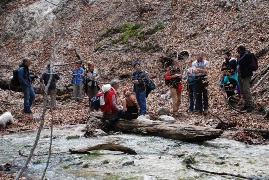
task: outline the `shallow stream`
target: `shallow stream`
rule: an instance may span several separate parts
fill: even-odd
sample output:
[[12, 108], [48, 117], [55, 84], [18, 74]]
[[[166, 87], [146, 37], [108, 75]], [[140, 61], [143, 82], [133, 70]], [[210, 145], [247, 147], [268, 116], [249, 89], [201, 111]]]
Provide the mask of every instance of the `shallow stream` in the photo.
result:
[[[123, 179], [144, 180], [167, 179], [214, 179], [218, 180], [225, 179], [243, 179], [237, 177], [211, 174], [194, 170], [186, 167], [185, 163], [187, 159], [192, 162], [192, 166], [204, 170], [221, 173], [223, 172], [255, 179], [261, 179], [265, 180], [269, 179], [269, 145], [250, 146], [236, 141], [219, 138], [199, 144], [185, 142], [157, 137], [125, 134], [117, 134], [92, 138], [84, 138], [82, 130], [86, 125], [76, 125], [54, 130], [51, 161], [46, 174], [46, 179], [69, 180], [80, 180]], [[18, 169], [24, 164], [26, 157], [19, 155], [19, 150], [26, 155], [29, 153], [36, 136], [36, 132], [26, 132], [22, 133], [5, 135], [0, 138], [0, 151], [1, 155], [0, 160], [1, 165], [10, 163]], [[38, 146], [25, 174], [24, 175], [28, 179], [40, 179], [46, 165], [50, 136], [50, 129], [45, 129], [42, 133]], [[68, 149], [91, 146], [108, 142], [122, 145], [131, 148], [137, 152], [137, 155], [129, 155], [118, 151], [98, 150], [92, 151], [88, 154], [70, 154]]]

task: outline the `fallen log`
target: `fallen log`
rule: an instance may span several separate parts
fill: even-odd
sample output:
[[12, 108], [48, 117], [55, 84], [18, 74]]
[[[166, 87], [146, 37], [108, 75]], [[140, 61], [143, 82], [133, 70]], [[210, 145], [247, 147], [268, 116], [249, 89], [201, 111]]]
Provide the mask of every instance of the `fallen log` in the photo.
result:
[[[114, 128], [123, 132], [140, 134], [144, 134], [158, 136], [168, 138], [190, 142], [202, 142], [208, 140], [214, 139], [220, 136], [223, 132], [221, 129], [216, 129], [209, 127], [204, 127], [192, 125], [183, 124], [181, 123], [179, 124], [170, 122], [150, 120], [151, 119], [147, 119], [125, 120], [121, 119], [114, 123], [113, 124], [113, 128]], [[98, 115], [95, 116], [98, 118]]]
[[261, 136], [265, 138], [269, 138], [269, 130], [263, 129], [255, 129], [245, 128], [244, 131], [247, 132], [252, 132], [260, 134]]
[[123, 152], [127, 154], [131, 154], [133, 155], [138, 154], [132, 149], [121, 145], [110, 143], [106, 144], [101, 144], [94, 146], [90, 147], [86, 147], [74, 149], [69, 149], [69, 153], [70, 152], [73, 154], [84, 154], [89, 152], [87, 151], [98, 150], [106, 150], [115, 151], [119, 151]]

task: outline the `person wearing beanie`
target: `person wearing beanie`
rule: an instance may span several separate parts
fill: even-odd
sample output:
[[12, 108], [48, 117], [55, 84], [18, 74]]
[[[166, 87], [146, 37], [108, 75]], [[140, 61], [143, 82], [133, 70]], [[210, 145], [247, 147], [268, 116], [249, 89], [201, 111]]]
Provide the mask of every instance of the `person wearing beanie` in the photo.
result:
[[254, 108], [252, 96], [250, 91], [250, 87], [251, 77], [253, 74], [251, 69], [251, 65], [252, 57], [251, 53], [247, 50], [245, 46], [241, 45], [239, 45], [237, 49], [238, 57], [237, 61], [238, 67], [238, 80], [242, 97], [244, 101], [244, 105], [243, 106], [240, 110], [246, 110], [247, 112], [251, 112]]
[[133, 90], [136, 94], [136, 98], [138, 102], [139, 108], [139, 113], [140, 115], [144, 115], [147, 113], [146, 104], [146, 91], [147, 75], [145, 71], [141, 69], [140, 64], [138, 61], [136, 61], [133, 63], [134, 71], [132, 77], [132, 81], [134, 85], [134, 89]]
[[[233, 59], [231, 53], [228, 49], [227, 51], [225, 51], [223, 55], [224, 59], [223, 63], [221, 68], [222, 74], [221, 84], [223, 85], [228, 98], [235, 95], [235, 89], [238, 83], [238, 80], [236, 72], [237, 65], [237, 61], [234, 57]], [[231, 100], [230, 98], [229, 100]]]

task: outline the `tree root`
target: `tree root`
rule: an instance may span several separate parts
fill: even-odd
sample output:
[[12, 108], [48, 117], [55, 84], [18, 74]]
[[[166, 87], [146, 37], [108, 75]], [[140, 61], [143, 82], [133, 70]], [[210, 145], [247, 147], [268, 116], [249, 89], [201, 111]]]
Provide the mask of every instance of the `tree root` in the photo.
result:
[[216, 172], [204, 170], [196, 168], [190, 164], [187, 164], [186, 167], [189, 168], [190, 168], [196, 171], [203, 172], [211, 174], [221, 175], [222, 176], [230, 176], [246, 179], [254, 179], [252, 178], [240, 175], [233, 174], [229, 173], [221, 172]]
[[89, 147], [80, 148], [76, 149], [69, 149], [69, 150], [73, 155], [74, 153], [81, 154], [86, 154], [89, 152], [87, 151], [96, 150], [104, 150], [117, 151], [121, 151], [127, 154], [131, 154], [133, 155], [138, 154], [132, 149], [121, 145], [109, 143], [107, 144], [100, 144], [95, 146]]

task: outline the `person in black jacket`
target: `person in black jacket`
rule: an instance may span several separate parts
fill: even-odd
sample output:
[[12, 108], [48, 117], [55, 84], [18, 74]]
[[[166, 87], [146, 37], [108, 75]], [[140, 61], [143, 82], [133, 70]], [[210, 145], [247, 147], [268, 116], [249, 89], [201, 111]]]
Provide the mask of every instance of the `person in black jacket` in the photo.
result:
[[20, 84], [21, 89], [22, 87], [22, 91], [24, 95], [24, 107], [23, 112], [29, 114], [33, 113], [32, 112], [31, 109], [30, 109], [35, 98], [35, 94], [31, 81], [31, 79], [29, 71], [29, 67], [31, 64], [31, 59], [27, 58], [24, 58], [22, 64], [20, 64], [18, 71], [18, 77]]
[[136, 61], [133, 63], [134, 71], [132, 76], [132, 80], [134, 85], [134, 91], [136, 94], [136, 96], [139, 106], [140, 109], [139, 112], [140, 115], [144, 115], [147, 113], [146, 104], [146, 91], [147, 73], [143, 70], [141, 69], [140, 64], [138, 61]]
[[51, 102], [51, 106], [54, 110], [56, 107], [56, 84], [57, 80], [61, 79], [60, 78], [58, 74], [50, 69], [50, 64], [48, 64], [46, 69], [44, 73], [42, 75], [40, 79], [41, 85], [41, 87], [44, 91], [45, 86], [47, 86], [49, 82], [50, 78], [50, 76], [52, 76], [51, 79], [50, 84], [48, 88], [48, 95], [50, 95]]
[[223, 74], [222, 80], [221, 80], [224, 86], [228, 98], [235, 95], [235, 89], [238, 83], [237, 70], [237, 60], [234, 58], [232, 58], [231, 53], [228, 49], [227, 51], [225, 51], [223, 55], [224, 55], [224, 60], [222, 65], [221, 70]]
[[246, 110], [247, 112], [251, 112], [254, 108], [252, 97], [250, 90], [250, 85], [251, 77], [253, 74], [251, 69], [251, 65], [252, 55], [243, 45], [239, 45], [237, 49], [238, 55], [239, 57], [237, 61], [238, 61], [238, 79], [241, 93], [243, 97], [244, 103], [243, 108], [242, 106], [241, 110]]

